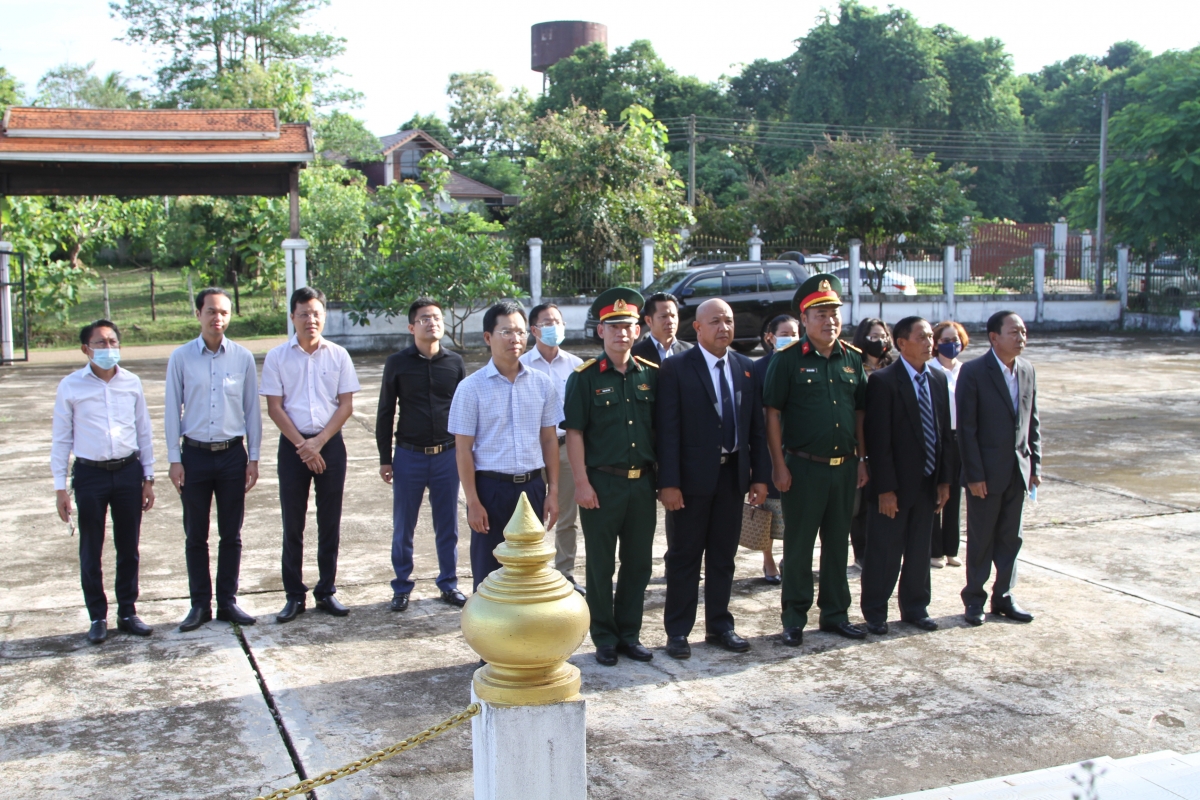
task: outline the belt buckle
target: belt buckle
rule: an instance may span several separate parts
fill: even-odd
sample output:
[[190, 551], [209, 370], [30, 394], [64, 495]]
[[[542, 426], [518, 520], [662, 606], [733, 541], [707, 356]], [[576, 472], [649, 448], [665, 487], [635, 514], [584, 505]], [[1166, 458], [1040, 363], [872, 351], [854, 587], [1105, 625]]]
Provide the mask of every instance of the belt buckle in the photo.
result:
[[424, 455], [435, 455], [441, 452], [442, 446], [438, 445], [440, 446], [424, 447]]
[[525, 474], [513, 476], [513, 482], [516, 484], [522, 484], [528, 482], [529, 478], [529, 474], [527, 473]]
[[844, 461], [846, 457], [836, 457], [830, 459], [829, 462], [830, 466], [833, 467], [840, 466]]
[[210, 446], [210, 450], [215, 451], [223, 451], [229, 449], [230, 444], [229, 440], [224, 442], [214, 443]]
[[627, 479], [637, 479], [641, 477], [642, 469], [629, 469], [627, 475]]

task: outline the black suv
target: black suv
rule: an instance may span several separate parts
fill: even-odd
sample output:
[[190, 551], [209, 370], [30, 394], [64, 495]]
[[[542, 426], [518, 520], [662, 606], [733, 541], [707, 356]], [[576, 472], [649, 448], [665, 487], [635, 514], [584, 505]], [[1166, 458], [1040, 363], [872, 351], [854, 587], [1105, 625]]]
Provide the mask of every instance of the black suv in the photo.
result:
[[[696, 332], [692, 325], [698, 305], [711, 297], [725, 300], [733, 310], [735, 326], [735, 339], [733, 346], [738, 352], [750, 352], [758, 346], [767, 324], [773, 317], [789, 312], [790, 305], [796, 291], [812, 274], [806, 266], [790, 260], [752, 262], [726, 262], [679, 269], [665, 273], [641, 291], [645, 298], [659, 292], [668, 292], [680, 299], [678, 339], [695, 343]], [[596, 330], [597, 320], [589, 313], [585, 326], [585, 336], [600, 341]]]

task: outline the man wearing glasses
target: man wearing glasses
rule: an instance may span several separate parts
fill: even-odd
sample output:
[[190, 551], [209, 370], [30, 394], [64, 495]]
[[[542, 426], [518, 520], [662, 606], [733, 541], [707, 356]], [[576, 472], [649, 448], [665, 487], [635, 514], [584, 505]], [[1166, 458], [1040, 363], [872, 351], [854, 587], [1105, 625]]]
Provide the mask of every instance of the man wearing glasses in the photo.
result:
[[461, 608], [467, 600], [457, 586], [458, 505], [459, 479], [453, 449], [456, 441], [447, 428], [452, 398], [466, 375], [464, 361], [458, 354], [440, 347], [445, 325], [441, 305], [427, 297], [414, 300], [408, 311], [408, 329], [413, 342], [403, 350], [390, 356], [385, 363], [375, 426], [381, 478], [393, 488], [393, 532], [391, 556], [394, 571], [392, 611], [406, 611], [414, 584], [412, 577], [414, 532], [424, 491], [428, 488], [439, 568], [437, 583], [443, 601]]
[[101, 319], [81, 329], [81, 349], [90, 363], [65, 377], [58, 386], [53, 415], [51, 462], [59, 517], [69, 524], [72, 510], [66, 483], [70, 453], [76, 454], [72, 482], [79, 513], [79, 550], [82, 590], [91, 621], [87, 639], [95, 645], [107, 639], [107, 600], [104, 590], [101, 561], [107, 514], [111, 513], [116, 554], [116, 594], [118, 605], [118, 629], [136, 636], [149, 636], [153, 630], [136, 615], [141, 512], [149, 510], [155, 502], [152, 441], [149, 416], [140, 378], [117, 366], [120, 356], [120, 334], [115, 324]]
[[281, 565], [286, 604], [276, 617], [279, 623], [287, 623], [306, 610], [307, 587], [303, 580], [303, 541], [310, 486], [315, 486], [318, 535], [317, 556], [319, 578], [313, 592], [316, 607], [334, 616], [345, 616], [349, 610], [337, 599], [335, 583], [340, 536], [340, 521], [348, 459], [341, 429], [353, 412], [353, 394], [361, 389], [350, 356], [344, 348], [323, 338], [326, 296], [321, 291], [304, 286], [291, 294], [290, 316], [295, 332], [289, 341], [270, 350], [264, 360], [260, 392], [267, 399], [268, 413], [281, 432], [277, 461], [283, 530]]
[[504, 539], [502, 531], [515, 511], [521, 495], [525, 494], [539, 518], [543, 518], [547, 529], [554, 525], [558, 515], [557, 490], [559, 467], [556, 427], [564, 416], [555, 383], [545, 374], [527, 367], [519, 361], [528, 335], [525, 313], [520, 305], [507, 300], [491, 307], [483, 317], [484, 339], [493, 355], [488, 364], [462, 381], [452, 401], [448, 428], [455, 436], [458, 473], [468, 503], [468, 521], [472, 530], [471, 559], [474, 589], [500, 565], [492, 553]]
[[[565, 336], [565, 324], [557, 305], [547, 303], [536, 306], [530, 311], [531, 329], [536, 345], [520, 357], [521, 364], [549, 375], [558, 389], [560, 401], [564, 397], [567, 380], [577, 366], [583, 363], [582, 359], [561, 349]], [[555, 530], [555, 567], [581, 594], [585, 593], [584, 587], [577, 583], [574, 574], [578, 532], [578, 508], [574, 498], [574, 480], [565, 446], [565, 431], [559, 426], [557, 430], [559, 457], [559, 474], [558, 499], [559, 517]]]

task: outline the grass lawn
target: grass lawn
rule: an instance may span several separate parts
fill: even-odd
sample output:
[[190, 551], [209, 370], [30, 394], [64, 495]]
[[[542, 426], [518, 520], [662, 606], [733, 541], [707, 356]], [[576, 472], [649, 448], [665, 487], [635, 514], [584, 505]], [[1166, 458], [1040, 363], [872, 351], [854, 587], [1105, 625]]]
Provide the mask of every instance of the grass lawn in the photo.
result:
[[[967, 295], [1012, 294], [1007, 290], [997, 288], [992, 284], [956, 282], [954, 289], [956, 296]], [[943, 287], [939, 284], [917, 284], [918, 295], [943, 295]]]
[[[102, 280], [107, 280], [111, 318], [121, 329], [123, 343], [132, 344], [169, 343], [183, 342], [198, 336], [198, 325], [189, 298], [186, 280], [179, 270], [165, 270], [155, 273], [156, 320], [152, 320], [150, 296], [150, 272], [141, 269], [97, 267], [98, 277], [94, 286], [84, 290], [82, 303], [71, 310], [69, 322], [64, 324], [55, 319], [36, 321], [32, 325], [31, 344], [36, 347], [78, 346], [79, 330], [85, 323], [105, 317]], [[280, 335], [286, 333], [285, 305], [282, 296], [277, 309], [268, 294], [252, 294], [242, 291], [240, 295], [240, 315], [235, 313], [227, 334], [235, 340], [267, 335]], [[204, 286], [196, 282], [194, 290], [199, 291]]]

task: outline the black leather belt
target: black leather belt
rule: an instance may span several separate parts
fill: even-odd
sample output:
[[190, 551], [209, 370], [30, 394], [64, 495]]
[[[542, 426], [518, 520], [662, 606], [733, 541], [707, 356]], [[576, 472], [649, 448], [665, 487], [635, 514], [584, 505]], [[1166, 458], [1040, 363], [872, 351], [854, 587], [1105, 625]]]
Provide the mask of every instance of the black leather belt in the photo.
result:
[[627, 469], [608, 466], [594, 466], [592, 468], [605, 473], [633, 480], [641, 478], [645, 474], [650, 472], [647, 467]]
[[455, 447], [456, 442], [452, 440], [449, 442], [433, 446], [416, 446], [401, 442], [396, 443], [401, 448], [410, 451], [420, 453], [427, 455], [435, 455]]
[[491, 471], [476, 471], [476, 475], [495, 480], [517, 484], [522, 484], [527, 483], [540, 476], [541, 470], [515, 475]]
[[184, 444], [191, 447], [204, 450], [216, 452], [227, 450], [241, 443], [243, 439], [241, 435], [228, 440], [217, 442], [201, 442], [185, 436], [183, 439]]
[[131, 463], [135, 462], [139, 460], [139, 453], [134, 453], [123, 458], [103, 461], [96, 461], [76, 456], [75, 463], [84, 465], [89, 467], [101, 469], [109, 471], [116, 471]]
[[790, 448], [786, 448], [786, 453], [800, 458], [818, 463], [828, 464], [831, 466], [839, 466], [852, 456], [844, 456], [828, 458], [817, 456], [798, 450]]

